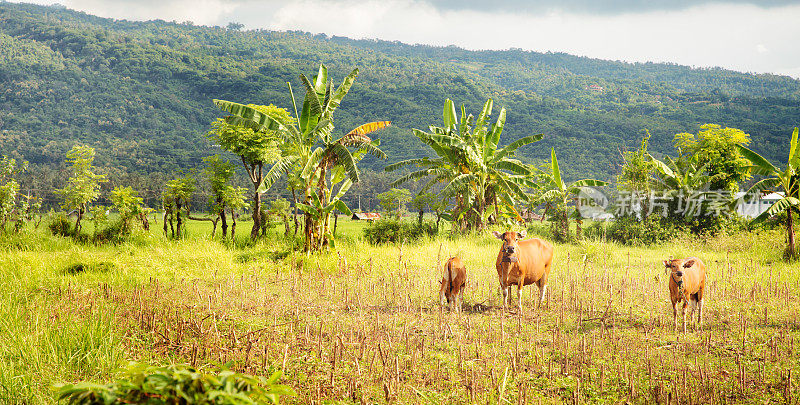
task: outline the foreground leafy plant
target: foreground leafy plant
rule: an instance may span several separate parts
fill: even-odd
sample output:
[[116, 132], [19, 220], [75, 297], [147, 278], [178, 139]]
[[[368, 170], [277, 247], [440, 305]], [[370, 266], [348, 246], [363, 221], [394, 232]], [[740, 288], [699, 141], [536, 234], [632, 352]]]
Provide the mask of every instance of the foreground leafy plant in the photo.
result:
[[57, 385], [59, 399], [68, 400], [70, 404], [93, 405], [101, 405], [136, 403], [157, 404], [238, 404], [277, 403], [280, 397], [296, 395], [291, 388], [277, 383], [283, 373], [277, 371], [267, 378], [237, 373], [226, 369], [208, 373], [200, 371], [184, 365], [173, 365], [165, 367], [159, 367], [143, 364], [131, 363], [121, 379], [107, 385], [85, 382]]

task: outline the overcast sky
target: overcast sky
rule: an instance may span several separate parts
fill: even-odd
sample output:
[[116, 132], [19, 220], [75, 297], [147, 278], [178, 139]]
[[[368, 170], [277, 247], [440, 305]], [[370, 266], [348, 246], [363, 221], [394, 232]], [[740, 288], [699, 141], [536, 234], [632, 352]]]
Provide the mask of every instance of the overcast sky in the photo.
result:
[[[230, 22], [243, 23], [247, 29], [297, 30], [356, 38], [373, 38], [431, 45], [455, 45], [469, 49], [507, 49], [511, 47], [537, 51], [552, 51], [613, 60], [667, 62], [699, 67], [719, 66], [739, 71], [783, 74], [800, 78], [800, 1], [774, 0], [755, 1], [639, 0], [547, 0], [535, 1], [513, 0], [262, 0], [61, 0], [60, 3], [70, 8], [105, 17], [139, 20], [155, 19], [191, 21], [196, 24], [225, 26]], [[35, 0], [40, 4], [51, 4], [53, 0]]]

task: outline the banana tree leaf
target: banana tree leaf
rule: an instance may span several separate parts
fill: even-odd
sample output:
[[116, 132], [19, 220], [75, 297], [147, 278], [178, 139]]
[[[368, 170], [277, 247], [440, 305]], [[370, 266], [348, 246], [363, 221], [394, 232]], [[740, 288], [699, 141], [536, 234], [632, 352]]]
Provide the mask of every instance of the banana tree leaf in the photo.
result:
[[302, 74], [300, 76], [301, 81], [306, 89], [306, 97], [309, 101], [310, 112], [314, 116], [319, 116], [323, 113], [323, 109], [322, 104], [320, 101], [320, 95], [316, 91], [313, 84], [310, 81], [306, 75]]
[[675, 172], [666, 164], [650, 156], [652, 160], [651, 161], [654, 165], [656, 169], [657, 170], [663, 175], [671, 177], [675, 177]]
[[297, 156], [290, 156], [278, 160], [270, 169], [263, 179], [257, 190], [259, 193], [263, 193], [270, 189], [273, 184], [282, 176], [284, 172], [293, 166], [299, 159]]
[[453, 179], [441, 192], [440, 195], [445, 198], [448, 198], [460, 192], [463, 194], [465, 190], [468, 190], [475, 186], [472, 185], [478, 181], [475, 175], [471, 173], [466, 174], [462, 174]]
[[324, 155], [324, 150], [321, 148], [316, 148], [310, 155], [306, 164], [301, 173], [301, 177], [305, 180], [310, 179], [312, 175], [316, 172], [317, 167]]
[[381, 140], [377, 139], [370, 142], [361, 144], [355, 151], [366, 153], [381, 159], [386, 159], [387, 157], [386, 153], [381, 150], [378, 146], [380, 145], [380, 141]]
[[299, 209], [309, 214], [313, 217], [315, 218], [319, 218], [320, 216], [320, 210], [315, 207], [308, 205], [307, 204], [298, 202], [296, 205], [298, 209]]
[[524, 175], [531, 175], [531, 170], [527, 166], [518, 161], [515, 161], [506, 159], [498, 162], [493, 165], [494, 169], [499, 170], [506, 170], [515, 174]]
[[745, 194], [752, 194], [753, 192], [757, 192], [760, 194], [761, 191], [769, 190], [780, 184], [779, 178], [772, 177], [770, 178], [766, 178], [759, 181], [752, 186]]
[[446, 99], [444, 104], [443, 113], [443, 119], [444, 127], [449, 130], [455, 126], [458, 122], [456, 116], [456, 112], [454, 103], [450, 99]]
[[493, 101], [490, 97], [485, 103], [481, 112], [478, 116], [475, 126], [478, 127], [485, 127], [487, 118], [491, 115], [492, 110], [493, 106]]
[[342, 166], [350, 179], [353, 183], [359, 182], [359, 173], [352, 155], [348, 149], [343, 144], [335, 143], [331, 145], [329, 152], [330, 153], [336, 156], [335, 164]]
[[490, 144], [496, 146], [503, 131], [506, 119], [506, 108], [501, 108], [501, 109], [496, 122], [492, 127], [489, 138]]
[[556, 155], [554, 148], [551, 148], [551, 155], [552, 175], [553, 181], [557, 188], [562, 191], [565, 191], [565, 186], [562, 180], [558, 163]]
[[344, 181], [333, 199], [341, 199], [348, 190], [352, 187], [353, 183], [350, 179], [348, 179]]
[[385, 166], [384, 171], [390, 172], [404, 167], [411, 166], [415, 165], [419, 167], [432, 165], [435, 161], [427, 157], [422, 158], [409, 159]]
[[520, 147], [542, 140], [544, 135], [542, 134], [536, 134], [521, 138], [515, 141], [503, 148], [494, 153], [495, 160], [499, 160], [515, 151]]
[[784, 211], [792, 207], [796, 207], [800, 205], [800, 201], [796, 198], [792, 197], [787, 197], [778, 201], [765, 211], [751, 221], [752, 224], [756, 224], [764, 221], [769, 218], [779, 214]]
[[377, 122], [372, 122], [361, 125], [350, 131], [344, 136], [355, 135], [366, 135], [387, 127], [391, 126], [391, 121], [375, 121]]
[[798, 140], [799, 128], [795, 127], [793, 131], [790, 143], [790, 150], [788, 162], [789, 167], [796, 172], [800, 171], [800, 145], [798, 145], [799, 141]]
[[334, 202], [335, 206], [336, 210], [337, 210], [348, 216], [352, 215], [352, 211], [349, 208], [344, 202], [340, 200], [337, 200]]
[[573, 182], [571, 185], [572, 188], [593, 187], [602, 187], [607, 185], [607, 182], [593, 179], [584, 179]]
[[245, 105], [228, 101], [214, 99], [213, 102], [217, 107], [231, 114], [232, 115], [257, 124], [259, 128], [277, 131], [285, 128], [284, 124], [266, 114], [264, 114], [253, 108]]
[[321, 97], [326, 91], [326, 86], [329, 82], [328, 78], [327, 69], [324, 64], [320, 64], [320, 66], [317, 75], [315, 76], [314, 89], [317, 94]]
[[325, 109], [324, 114], [324, 118], [331, 118], [333, 113], [338, 107], [344, 97], [349, 91], [360, 71], [356, 68], [345, 78], [340, 86], [339, 86], [331, 97]]
[[738, 144], [737, 146], [742, 155], [753, 163], [752, 169], [754, 174], [761, 175], [775, 175], [780, 172], [779, 169], [760, 155], [744, 146]]

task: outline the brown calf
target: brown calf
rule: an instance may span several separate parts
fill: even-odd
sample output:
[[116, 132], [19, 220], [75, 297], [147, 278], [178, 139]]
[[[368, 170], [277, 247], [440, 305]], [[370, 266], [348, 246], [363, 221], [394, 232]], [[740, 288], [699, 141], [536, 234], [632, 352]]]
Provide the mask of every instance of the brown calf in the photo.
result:
[[706, 277], [706, 267], [700, 259], [695, 257], [691, 257], [684, 259], [676, 259], [664, 260], [664, 264], [670, 275], [669, 286], [671, 302], [673, 307], [674, 328], [677, 332], [677, 318], [678, 308], [681, 303], [681, 312], [683, 320], [683, 332], [686, 333], [686, 310], [687, 306], [691, 306], [689, 315], [692, 322], [694, 321], [694, 312], [697, 307], [697, 324], [702, 326], [702, 319], [703, 299]]
[[503, 302], [504, 310], [508, 305], [511, 286], [516, 285], [518, 293], [518, 303], [521, 314], [522, 304], [521, 288], [525, 285], [536, 283], [539, 288], [539, 298], [538, 305], [541, 305], [544, 300], [547, 288], [547, 281], [551, 268], [553, 256], [553, 245], [541, 239], [519, 240], [526, 236], [526, 231], [518, 232], [509, 231], [501, 234], [495, 230], [494, 236], [504, 242], [496, 259], [496, 267], [503, 296]]
[[452, 311], [453, 303], [456, 303], [456, 309], [460, 312], [463, 300], [463, 289], [466, 279], [466, 269], [462, 260], [458, 257], [450, 257], [444, 266], [444, 270], [440, 288], [440, 302], [443, 307], [446, 301]]

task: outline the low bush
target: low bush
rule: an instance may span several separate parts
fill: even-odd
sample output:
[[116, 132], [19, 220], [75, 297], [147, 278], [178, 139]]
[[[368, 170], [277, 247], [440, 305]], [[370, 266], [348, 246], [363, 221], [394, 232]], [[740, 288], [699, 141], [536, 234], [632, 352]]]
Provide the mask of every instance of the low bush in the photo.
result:
[[374, 222], [369, 226], [364, 229], [364, 237], [370, 243], [374, 245], [387, 243], [408, 242], [418, 240], [424, 237], [433, 237], [438, 234], [435, 223], [429, 222], [406, 222], [394, 219], [383, 219]]
[[180, 365], [160, 367], [133, 363], [117, 381], [105, 385], [85, 382], [57, 385], [59, 399], [68, 400], [70, 404], [89, 405], [99, 405], [137, 403], [158, 404], [232, 404], [278, 403], [280, 397], [294, 395], [294, 391], [289, 386], [277, 384], [282, 372], [274, 372], [269, 379], [238, 373], [225, 369], [207, 372]]
[[48, 227], [53, 235], [59, 236], [72, 237], [74, 233], [74, 231], [72, 223], [68, 216], [62, 212], [55, 215], [52, 219], [48, 225]]
[[[607, 239], [623, 244], [630, 245], [650, 245], [667, 242], [677, 237], [682, 233], [682, 229], [669, 219], [658, 215], [650, 215], [643, 220], [630, 216], [618, 218], [605, 228], [605, 235]], [[601, 237], [595, 233], [602, 230], [603, 225], [595, 226], [594, 224], [586, 229], [586, 236]]]

